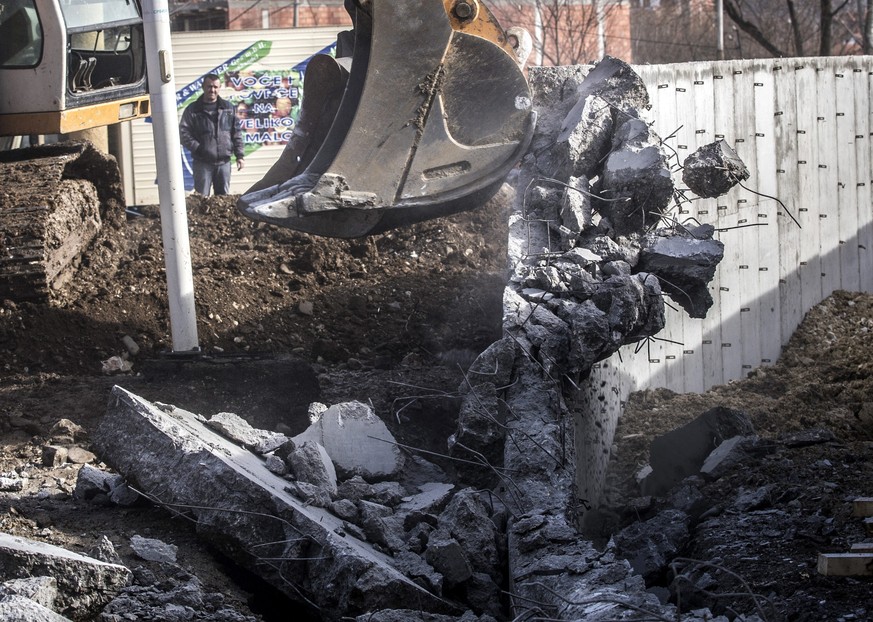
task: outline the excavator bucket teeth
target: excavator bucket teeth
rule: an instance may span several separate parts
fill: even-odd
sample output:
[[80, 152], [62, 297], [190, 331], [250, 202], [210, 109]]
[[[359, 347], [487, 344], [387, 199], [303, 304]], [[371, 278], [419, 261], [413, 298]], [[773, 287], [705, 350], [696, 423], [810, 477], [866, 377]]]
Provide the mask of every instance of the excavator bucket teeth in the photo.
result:
[[[276, 166], [238, 201], [239, 210], [254, 219], [326, 237], [359, 237], [476, 207], [492, 196], [529, 145], [535, 122], [528, 84], [504, 34], [488, 10], [474, 0], [425, 0], [413, 3], [372, 0], [355, 8], [354, 49], [351, 67], [339, 104], [329, 105], [338, 91], [337, 87], [313, 87], [313, 103], [308, 103], [311, 76], [307, 73], [298, 135], [305, 136], [306, 148], [319, 143], [318, 151], [309, 160], [301, 146], [289, 144]], [[329, 131], [316, 132], [313, 128], [324, 128], [332, 115]]]

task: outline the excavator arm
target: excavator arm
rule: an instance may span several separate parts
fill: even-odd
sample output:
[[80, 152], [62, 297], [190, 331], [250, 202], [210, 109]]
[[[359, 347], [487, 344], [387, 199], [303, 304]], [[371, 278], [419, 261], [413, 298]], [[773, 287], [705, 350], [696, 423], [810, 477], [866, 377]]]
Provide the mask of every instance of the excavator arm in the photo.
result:
[[535, 122], [529, 90], [515, 47], [520, 35], [508, 36], [485, 5], [477, 0], [421, 0], [417, 2], [371, 1], [346, 4], [354, 23], [352, 50], [348, 52], [348, 36], [339, 37], [337, 58], [316, 57], [307, 68], [300, 119], [294, 135], [276, 165], [239, 200], [238, 208], [250, 218], [322, 236], [350, 238], [363, 236], [477, 207], [494, 194], [529, 145]]

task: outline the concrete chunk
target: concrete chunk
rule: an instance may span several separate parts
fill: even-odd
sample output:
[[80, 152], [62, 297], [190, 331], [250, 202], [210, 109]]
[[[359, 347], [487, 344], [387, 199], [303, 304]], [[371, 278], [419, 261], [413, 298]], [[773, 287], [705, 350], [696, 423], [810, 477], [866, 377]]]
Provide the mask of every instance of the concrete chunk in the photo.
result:
[[404, 463], [404, 457], [393, 436], [382, 421], [373, 412], [368, 405], [358, 402], [347, 402], [332, 406], [323, 414], [320, 420], [323, 437], [323, 445], [338, 470], [347, 474], [357, 474], [369, 481], [391, 479], [398, 475]]
[[709, 454], [699, 472], [705, 477], [714, 480], [719, 478], [743, 461], [748, 459], [747, 447], [754, 444], [757, 440], [757, 436], [734, 436], [724, 441]]
[[444, 577], [444, 582], [447, 587], [458, 585], [472, 576], [472, 569], [461, 544], [447, 532], [441, 530], [431, 534], [424, 556], [425, 561], [429, 564]]
[[[506, 417], [505, 406], [499, 398], [495, 385], [488, 383], [482, 383], [463, 396], [458, 418], [457, 428], [447, 442], [450, 455], [465, 460], [479, 463], [483, 460], [493, 467], [501, 467], [503, 463], [503, 445], [506, 435]], [[486, 487], [495, 478], [494, 471], [485, 464], [478, 466], [459, 461], [457, 467], [462, 478], [468, 482]]]
[[57, 583], [58, 593], [55, 603], [55, 610], [73, 619], [85, 619], [94, 615], [131, 581], [131, 572], [124, 566], [106, 563], [45, 543], [0, 533], [0, 576], [23, 579], [34, 576], [51, 576]]
[[712, 450], [726, 440], [735, 436], [746, 436], [755, 433], [748, 417], [744, 412], [722, 407], [716, 407], [707, 411], [689, 423], [654, 439], [650, 449], [650, 462], [654, 471], [644, 483], [644, 493], [661, 494], [684, 478], [697, 473]]
[[575, 242], [576, 237], [585, 229], [592, 226], [592, 209], [590, 195], [590, 187], [587, 176], [571, 176], [562, 196], [560, 210], [561, 224], [571, 232], [565, 244], [567, 248], [571, 248]]
[[335, 495], [337, 491], [337, 475], [333, 464], [324, 447], [314, 441], [306, 441], [297, 447], [287, 458], [292, 472], [298, 480], [321, 487], [331, 495]]
[[7, 622], [71, 622], [69, 618], [61, 615], [44, 606], [37, 603], [23, 596], [15, 594], [11, 594], [0, 598], [0, 620]]
[[[196, 521], [198, 533], [209, 540], [211, 544], [297, 601], [302, 596], [318, 606], [323, 619], [330, 620], [400, 603], [414, 602], [424, 610], [449, 613], [458, 609], [404, 577], [393, 565], [390, 558], [343, 531], [343, 521], [322, 508], [308, 506], [284, 490], [288, 482], [266, 470], [261, 459], [204, 426], [194, 414], [177, 408], [166, 413], [125, 389], [114, 387], [106, 415], [96, 430], [94, 444], [103, 459], [139, 489], [159, 491], [162, 503], [185, 505]], [[263, 563], [262, 559], [287, 560], [280, 563]]]
[[420, 493], [404, 498], [399, 508], [400, 512], [413, 512], [432, 513], [440, 511], [447, 503], [454, 488], [454, 484], [437, 482], [431, 482], [418, 486]]
[[666, 571], [666, 567], [673, 558], [677, 556], [690, 537], [689, 527], [690, 519], [683, 511], [669, 509], [646, 521], [633, 523], [614, 536], [618, 553], [629, 561], [634, 570], [650, 582]]
[[612, 111], [608, 102], [594, 94], [583, 97], [571, 110], [563, 122], [553, 151], [566, 160], [566, 164], [554, 171], [542, 171], [548, 175], [555, 175], [565, 180], [568, 175], [590, 177], [594, 175], [602, 159], [609, 152], [613, 127]]
[[702, 237], [695, 237], [687, 233], [660, 229], [644, 237], [638, 269], [662, 277], [663, 290], [693, 318], [704, 318], [713, 301], [709, 289], [709, 285], [724, 254], [724, 244], [720, 241], [711, 238], [712, 232], [707, 230], [695, 232]]
[[504, 387], [510, 383], [515, 359], [518, 353], [517, 344], [511, 338], [507, 337], [493, 343], [474, 360], [467, 372], [466, 377], [458, 389], [461, 394], [469, 390], [470, 386], [483, 382], [493, 383], [497, 387]]
[[683, 164], [682, 180], [691, 191], [703, 198], [714, 198], [726, 193], [738, 183], [749, 178], [750, 173], [736, 152], [723, 139], [703, 146], [686, 158]]
[[604, 164], [598, 194], [608, 200], [596, 201], [596, 208], [612, 226], [616, 235], [624, 235], [641, 232], [647, 227], [657, 223], [673, 196], [674, 186], [663, 148], [658, 143], [641, 146], [624, 144], [609, 154]]
[[255, 428], [239, 415], [227, 412], [221, 412], [208, 419], [206, 425], [233, 441], [251, 449], [264, 453], [275, 449], [288, 440], [284, 435], [277, 433]]
[[42, 465], [51, 468], [60, 466], [67, 462], [68, 451], [65, 447], [53, 445], [46, 445], [42, 447]]
[[142, 559], [148, 561], [167, 563], [173, 564], [176, 563], [178, 548], [176, 545], [168, 544], [158, 539], [146, 538], [135, 534], [130, 541], [131, 549]]
[[99, 494], [107, 494], [111, 489], [111, 483], [113, 475], [97, 468], [86, 464], [82, 466], [77, 476], [76, 485], [73, 494], [74, 498], [84, 500], [92, 500]]
[[53, 609], [58, 593], [57, 582], [53, 577], [41, 576], [7, 581], [0, 585], [0, 600], [4, 600], [11, 595], [17, 595], [28, 599], [40, 605], [49, 609]]
[[607, 55], [586, 75], [578, 90], [580, 101], [590, 95], [596, 95], [608, 103], [613, 110], [617, 120], [629, 117], [637, 117], [639, 111], [649, 107], [649, 97], [646, 87], [639, 75], [634, 72], [630, 65], [621, 60]]

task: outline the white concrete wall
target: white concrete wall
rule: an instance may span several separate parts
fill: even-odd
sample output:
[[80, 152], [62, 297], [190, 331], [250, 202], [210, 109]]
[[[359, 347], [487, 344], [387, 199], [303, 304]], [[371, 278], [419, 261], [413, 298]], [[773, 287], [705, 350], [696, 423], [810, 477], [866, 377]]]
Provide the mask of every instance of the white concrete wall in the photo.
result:
[[[655, 130], [676, 153], [676, 187], [683, 188], [679, 166], [696, 148], [723, 137], [734, 148], [752, 173], [748, 181], [718, 199], [694, 200], [675, 208], [670, 216], [678, 220], [713, 224], [726, 252], [710, 288], [715, 303], [704, 320], [691, 319], [669, 299], [667, 328], [654, 339], [622, 350], [596, 368], [584, 396], [592, 408], [577, 428], [580, 495], [597, 498], [621, 405], [630, 392], [645, 388], [665, 387], [677, 392], [698, 392], [742, 377], [759, 366], [773, 364], [807, 311], [837, 289], [873, 292], [873, 206], [870, 199], [873, 174], [871, 87], [873, 56], [718, 62], [635, 67], [649, 89], [652, 107], [648, 114]], [[800, 222], [798, 227], [786, 211]]]
[[[678, 164], [699, 146], [723, 138], [734, 147], [751, 172], [750, 180], [719, 199], [695, 200], [676, 209], [670, 215], [679, 220], [714, 224], [726, 254], [710, 287], [715, 303], [705, 320], [694, 320], [668, 307], [668, 328], [641, 348], [627, 347], [610, 361], [623, 371], [622, 394], [644, 387], [665, 387], [678, 392], [698, 392], [745, 376], [751, 369], [773, 363], [808, 310], [836, 290], [873, 291], [873, 230], [871, 124], [871, 82], [873, 57], [856, 56], [648, 66], [634, 67], [647, 83], [652, 100], [650, 115], [654, 128], [678, 154]], [[683, 187], [679, 167], [675, 172], [677, 187]], [[796, 225], [786, 210], [800, 222]]]

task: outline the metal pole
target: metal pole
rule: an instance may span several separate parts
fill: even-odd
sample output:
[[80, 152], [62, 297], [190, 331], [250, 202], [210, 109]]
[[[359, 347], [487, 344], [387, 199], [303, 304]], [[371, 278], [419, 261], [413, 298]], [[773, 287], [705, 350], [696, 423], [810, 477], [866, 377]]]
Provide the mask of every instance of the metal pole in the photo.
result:
[[293, 28], [298, 28], [299, 24], [299, 0], [294, 0], [293, 5]]
[[142, 0], [149, 90], [158, 184], [162, 233], [166, 271], [172, 345], [174, 352], [199, 351], [193, 281], [181, 160], [170, 31], [168, 0]]
[[606, 53], [606, 46], [605, 37], [606, 33], [605, 28], [605, 20], [603, 0], [595, 0], [594, 5], [597, 29], [598, 54], [598, 58], [602, 59]]
[[723, 61], [725, 57], [724, 42], [724, 23], [723, 0], [717, 0], [716, 5], [717, 42], [718, 58]]

